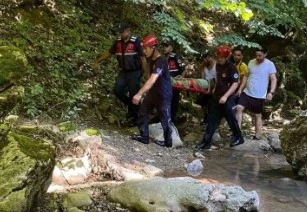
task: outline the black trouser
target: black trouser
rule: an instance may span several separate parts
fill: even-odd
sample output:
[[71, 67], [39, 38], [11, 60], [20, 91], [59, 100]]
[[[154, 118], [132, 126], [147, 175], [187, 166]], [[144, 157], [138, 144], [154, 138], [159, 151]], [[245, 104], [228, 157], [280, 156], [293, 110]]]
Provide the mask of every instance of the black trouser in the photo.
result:
[[170, 106], [171, 98], [163, 99], [165, 100], [160, 100], [155, 96], [149, 94], [147, 95], [146, 95], [140, 107], [138, 115], [138, 121], [137, 121], [140, 132], [140, 135], [145, 137], [149, 137], [149, 120], [148, 116], [150, 112], [154, 109], [156, 109], [159, 115], [160, 120], [164, 133], [164, 137], [165, 143], [170, 144], [172, 143], [172, 128], [170, 112]]
[[241, 135], [241, 131], [238, 124], [237, 120], [235, 116], [235, 106], [236, 108], [235, 101], [235, 96], [229, 96], [225, 104], [219, 104], [218, 100], [214, 99], [213, 97], [209, 103], [209, 111], [208, 124], [203, 138], [203, 142], [210, 143], [211, 143], [214, 133], [218, 127], [223, 117], [224, 118], [225, 118], [228, 124], [232, 131], [235, 138], [239, 138]]
[[179, 104], [180, 98], [180, 91], [178, 90], [173, 89], [172, 93], [171, 108], [171, 118], [174, 123], [176, 116], [176, 115], [178, 111]]
[[[137, 117], [138, 106], [133, 104], [132, 101], [133, 96], [137, 93], [140, 87], [141, 75], [141, 71], [139, 70], [134, 70], [136, 71], [132, 71], [128, 72], [122, 71], [118, 74], [114, 87], [113, 91], [116, 97], [123, 103], [128, 107], [128, 116], [133, 117]], [[126, 93], [128, 89], [128, 97]]]
[[204, 114], [204, 121], [208, 122], [207, 121], [209, 110], [210, 102], [212, 99], [212, 95], [204, 94], [200, 94], [197, 98], [197, 99], [195, 103], [201, 106], [202, 109], [204, 113], [203, 116]]

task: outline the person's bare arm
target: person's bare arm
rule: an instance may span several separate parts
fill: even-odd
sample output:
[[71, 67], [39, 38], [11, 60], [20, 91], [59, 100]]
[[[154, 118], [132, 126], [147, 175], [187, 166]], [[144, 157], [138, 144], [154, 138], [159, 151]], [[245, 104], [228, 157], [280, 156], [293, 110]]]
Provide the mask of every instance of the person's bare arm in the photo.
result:
[[142, 65], [142, 69], [146, 79], [148, 79], [150, 75], [149, 66], [149, 65], [145, 57], [146, 56], [142, 56], [140, 57]]
[[228, 97], [234, 93], [238, 86], [238, 82], [234, 82], [228, 90], [221, 98], [219, 101], [220, 104], [223, 104], [227, 101]]
[[98, 58], [94, 61], [93, 67], [94, 69], [97, 68], [99, 63], [109, 58], [109, 56], [110, 58], [112, 54], [108, 51], [106, 52], [105, 52]]
[[236, 95], [239, 96], [240, 96], [242, 92], [246, 86], [247, 81], [247, 77], [245, 74], [241, 80], [241, 83]]
[[143, 94], [147, 92], [150, 88], [151, 89], [154, 84], [158, 78], [159, 76], [159, 74], [158, 74], [152, 73], [154, 74], [151, 74], [149, 78], [145, 83], [141, 89], [139, 91], [133, 98], [133, 104], [134, 104], [138, 105], [141, 98]]
[[272, 100], [273, 96], [273, 92], [274, 93], [277, 86], [277, 78], [275, 73], [273, 74], [271, 74], [270, 77], [271, 86], [270, 87], [270, 91], [267, 95], [267, 100]]

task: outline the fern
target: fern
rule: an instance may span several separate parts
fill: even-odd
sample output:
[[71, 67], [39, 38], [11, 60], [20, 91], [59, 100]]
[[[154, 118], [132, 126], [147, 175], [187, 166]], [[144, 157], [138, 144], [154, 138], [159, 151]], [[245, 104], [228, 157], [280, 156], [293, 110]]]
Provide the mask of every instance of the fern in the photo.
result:
[[278, 37], [283, 38], [285, 37], [275, 26], [271, 25], [266, 25], [263, 21], [257, 20], [253, 20], [246, 23], [247, 24], [249, 29], [248, 33], [251, 34], [257, 34], [263, 36], [269, 35]]
[[259, 48], [260, 46], [259, 44], [252, 42], [247, 41], [245, 38], [240, 35], [236, 34], [228, 34], [230, 35], [225, 35], [218, 37], [213, 40], [212, 45], [216, 46], [222, 44], [234, 45], [237, 46], [237, 45], [244, 46], [250, 48]]
[[160, 24], [162, 24], [164, 28], [163, 27], [162, 33], [162, 37], [167, 38], [165, 37], [170, 37], [180, 45], [183, 47], [185, 53], [197, 53], [193, 48], [192, 50], [191, 45], [182, 34], [184, 32], [184, 28], [183, 25], [178, 22], [172, 17], [166, 13], [164, 12], [156, 12], [154, 15], [154, 19]]

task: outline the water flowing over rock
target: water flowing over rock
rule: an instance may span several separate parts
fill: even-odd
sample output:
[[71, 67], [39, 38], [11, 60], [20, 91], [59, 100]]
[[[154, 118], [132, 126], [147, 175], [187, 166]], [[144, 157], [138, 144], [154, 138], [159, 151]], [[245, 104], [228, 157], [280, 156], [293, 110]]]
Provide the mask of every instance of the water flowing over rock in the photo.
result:
[[182, 178], [171, 178], [167, 179], [163, 178], [156, 178], [148, 180], [124, 183], [114, 188], [108, 193], [107, 198], [111, 201], [118, 203], [125, 207], [129, 208], [130, 210], [139, 212], [146, 211], [206, 211], [210, 212], [223, 211], [257, 211], [259, 207], [259, 199], [258, 195], [255, 191], [245, 192], [240, 186], [227, 186], [215, 184], [204, 184], [199, 181], [188, 177]]
[[281, 132], [280, 136], [281, 142], [282, 151], [286, 157], [288, 163], [291, 165], [295, 175], [302, 179], [307, 177], [307, 116], [300, 116], [294, 120], [288, 125], [285, 126]]

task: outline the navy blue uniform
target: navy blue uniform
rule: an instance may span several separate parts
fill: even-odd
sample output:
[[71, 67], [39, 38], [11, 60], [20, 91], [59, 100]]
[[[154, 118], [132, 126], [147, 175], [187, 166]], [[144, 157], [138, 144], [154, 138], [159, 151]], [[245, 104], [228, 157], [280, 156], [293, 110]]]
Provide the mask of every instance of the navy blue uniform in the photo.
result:
[[[182, 64], [178, 57], [175, 53], [171, 53], [169, 57], [168, 58], [168, 66], [170, 73], [171, 77], [176, 77], [180, 75], [181, 75], [182, 71], [183, 71]], [[180, 98], [180, 91], [178, 90], [173, 89], [173, 94], [171, 104], [171, 118], [174, 123], [176, 116], [178, 110]]]
[[229, 96], [225, 104], [220, 104], [219, 102], [220, 98], [226, 93], [233, 83], [238, 82], [238, 73], [235, 67], [231, 62], [227, 61], [224, 65], [216, 64], [217, 77], [217, 81], [215, 91], [212, 99], [209, 103], [209, 111], [208, 124], [203, 139], [203, 143], [211, 144], [212, 138], [214, 133], [218, 127], [223, 117], [225, 117], [233, 133], [234, 139], [241, 137], [241, 132], [237, 121], [235, 115], [235, 98], [234, 94]]
[[[128, 42], [125, 42], [120, 38], [117, 39], [109, 50], [110, 53], [116, 55], [118, 61], [119, 73], [116, 80], [113, 91], [117, 98], [127, 106], [128, 106], [128, 117], [136, 118], [137, 114], [138, 106], [132, 104], [132, 100], [133, 96], [137, 93], [140, 87], [141, 75], [141, 62], [140, 57], [143, 56], [143, 51], [139, 39], [134, 36], [131, 36]], [[126, 94], [127, 89], [129, 93], [129, 97]]]
[[164, 131], [164, 135], [165, 143], [171, 146], [172, 142], [171, 133], [172, 135], [172, 128], [170, 112], [170, 106], [172, 95], [172, 88], [170, 74], [168, 67], [168, 64], [165, 58], [159, 57], [150, 63], [151, 70], [151, 74], [158, 74], [159, 76], [156, 81], [152, 87], [147, 93], [140, 107], [139, 111], [138, 120], [138, 124], [141, 136], [145, 137], [149, 137], [149, 133], [148, 124], [149, 126], [148, 114], [155, 108], [159, 115], [161, 124]]

